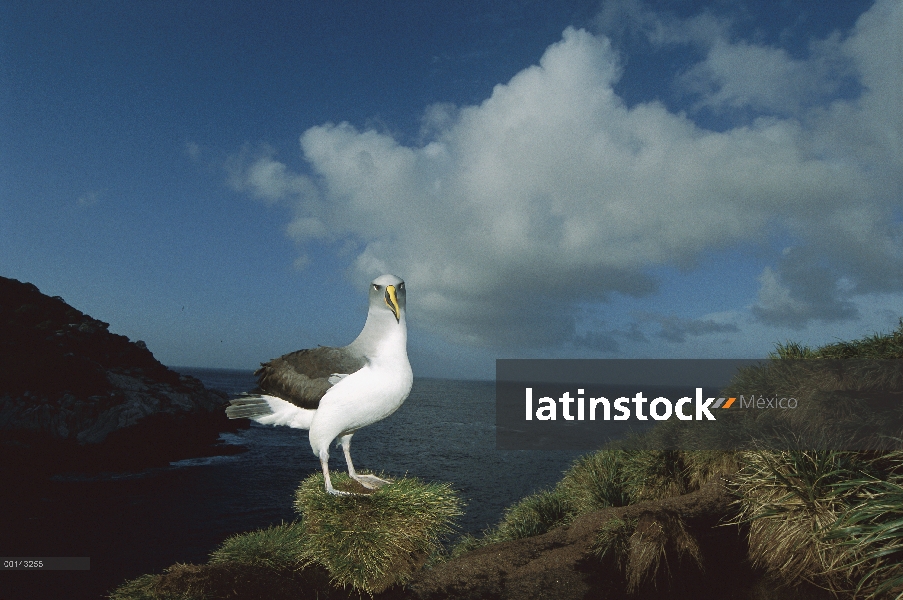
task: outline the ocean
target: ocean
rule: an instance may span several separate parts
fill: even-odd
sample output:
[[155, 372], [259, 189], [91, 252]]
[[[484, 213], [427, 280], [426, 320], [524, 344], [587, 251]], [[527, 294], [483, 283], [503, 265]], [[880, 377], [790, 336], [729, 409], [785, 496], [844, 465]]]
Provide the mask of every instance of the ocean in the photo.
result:
[[[246, 453], [183, 460], [166, 467], [135, 473], [110, 473], [99, 476], [61, 474], [38, 489], [30, 491], [27, 514], [21, 516], [35, 533], [34, 545], [19, 555], [90, 556], [90, 571], [0, 572], [0, 600], [100, 599], [124, 581], [146, 573], [159, 573], [176, 562], [204, 563], [213, 549], [230, 535], [296, 519], [292, 497], [300, 481], [319, 470], [319, 462], [311, 451], [306, 431], [251, 423], [249, 428], [221, 435], [222, 442], [247, 447]], [[530, 494], [556, 484], [580, 451], [495, 450], [495, 382], [416, 379], [410, 396], [395, 414], [354, 434], [352, 453], [356, 468], [384, 472], [391, 477], [413, 476], [428, 481], [447, 481], [460, 492], [466, 504], [464, 514], [458, 521], [459, 533], [475, 533], [498, 522], [507, 506]], [[234, 395], [251, 389], [255, 382], [250, 371], [175, 367], [177, 371], [199, 378], [205, 385]], [[331, 451], [330, 470], [340, 471], [346, 469], [341, 449]]]

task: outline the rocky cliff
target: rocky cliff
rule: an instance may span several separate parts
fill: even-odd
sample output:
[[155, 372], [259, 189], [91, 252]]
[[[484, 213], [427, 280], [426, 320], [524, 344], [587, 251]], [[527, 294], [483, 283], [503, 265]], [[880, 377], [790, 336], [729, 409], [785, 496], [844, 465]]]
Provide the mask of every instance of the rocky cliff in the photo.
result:
[[0, 277], [0, 454], [15, 455], [15, 461], [40, 462], [59, 468], [68, 466], [80, 468], [140, 468], [200, 454], [210, 454], [219, 431], [232, 429], [221, 409], [226, 402], [225, 394], [205, 389], [199, 380], [178, 374], [158, 362], [142, 341], [131, 342], [127, 337], [108, 332], [108, 324], [91, 317], [68, 305], [62, 298], [45, 296], [34, 285]]

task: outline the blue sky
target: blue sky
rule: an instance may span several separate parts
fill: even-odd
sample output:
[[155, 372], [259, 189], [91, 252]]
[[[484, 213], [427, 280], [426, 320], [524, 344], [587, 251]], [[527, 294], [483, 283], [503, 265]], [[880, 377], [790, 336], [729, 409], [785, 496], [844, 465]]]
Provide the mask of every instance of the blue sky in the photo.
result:
[[367, 282], [386, 271], [407, 280], [411, 360], [417, 375], [492, 379], [496, 357], [761, 357], [786, 339], [819, 344], [892, 329], [903, 312], [903, 8], [898, 0], [791, 2], [605, 2], [86, 2], [0, 3], [0, 274], [35, 284], [148, 346], [165, 364], [246, 368], [296, 348], [349, 343], [364, 323]]

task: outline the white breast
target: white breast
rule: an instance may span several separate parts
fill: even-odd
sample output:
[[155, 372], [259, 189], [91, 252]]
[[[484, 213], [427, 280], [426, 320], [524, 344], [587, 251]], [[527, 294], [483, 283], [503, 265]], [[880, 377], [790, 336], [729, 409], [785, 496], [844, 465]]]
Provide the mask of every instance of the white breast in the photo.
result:
[[360, 370], [344, 378], [332, 387], [322, 398], [311, 425], [311, 434], [316, 436], [325, 435], [333, 438], [345, 433], [353, 431], [388, 417], [400, 407], [409, 394], [414, 379], [408, 361], [401, 363], [393, 361], [392, 369], [387, 365], [369, 364]]

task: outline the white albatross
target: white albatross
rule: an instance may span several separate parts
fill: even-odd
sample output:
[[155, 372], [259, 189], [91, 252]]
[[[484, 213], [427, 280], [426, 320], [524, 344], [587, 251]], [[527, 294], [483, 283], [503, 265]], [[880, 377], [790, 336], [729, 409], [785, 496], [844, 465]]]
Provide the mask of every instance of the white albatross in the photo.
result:
[[387, 417], [396, 411], [408, 396], [413, 382], [413, 376], [406, 349], [407, 335], [405, 314], [406, 294], [404, 281], [393, 275], [382, 275], [372, 282], [369, 289], [369, 310], [363, 330], [353, 342], [341, 348], [321, 347], [296, 351], [262, 364], [257, 372], [259, 386], [253, 393], [231, 401], [225, 412], [229, 418], [248, 418], [262, 424], [281, 425], [308, 430], [311, 447], [321, 464], [327, 492], [338, 495], [348, 494], [333, 488], [328, 469], [329, 446], [338, 437], [343, 449], [350, 476], [371, 490], [391, 482], [375, 476], [356, 474], [350, 455], [350, 439], [357, 430]]

